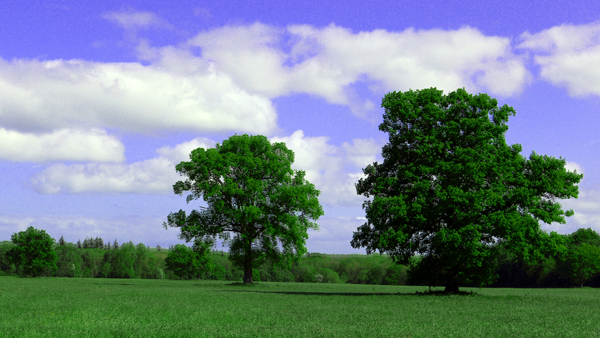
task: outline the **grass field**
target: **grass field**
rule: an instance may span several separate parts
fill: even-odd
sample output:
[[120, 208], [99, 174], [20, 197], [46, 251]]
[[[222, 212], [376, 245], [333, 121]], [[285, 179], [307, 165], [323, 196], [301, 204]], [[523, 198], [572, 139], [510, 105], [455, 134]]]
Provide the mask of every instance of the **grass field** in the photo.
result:
[[598, 337], [600, 333], [600, 289], [460, 289], [475, 292], [470, 295], [415, 294], [429, 290], [424, 287], [336, 284], [280, 283], [259, 283], [250, 287], [223, 281], [112, 279], [33, 278], [0, 277], [0, 335], [6, 337], [483, 337]]

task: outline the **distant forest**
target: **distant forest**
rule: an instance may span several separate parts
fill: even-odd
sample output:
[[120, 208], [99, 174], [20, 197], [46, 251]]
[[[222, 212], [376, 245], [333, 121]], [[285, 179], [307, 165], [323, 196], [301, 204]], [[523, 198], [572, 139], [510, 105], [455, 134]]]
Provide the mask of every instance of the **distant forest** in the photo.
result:
[[[220, 251], [211, 251], [210, 256], [211, 261], [210, 268], [201, 268], [182, 275], [169, 269], [165, 259], [174, 252], [175, 246], [150, 248], [141, 243], [136, 245], [131, 242], [120, 245], [116, 240], [112, 243], [106, 242], [101, 238], [86, 238], [83, 243], [66, 243], [62, 237], [53, 247], [57, 255], [57, 271], [48, 268], [42, 275], [48, 277], [113, 278], [172, 279], [196, 279], [242, 281], [243, 271], [233, 265], [228, 258], [228, 253]], [[593, 229], [580, 229], [573, 233], [564, 236], [568, 250], [565, 255], [558, 257], [549, 257], [535, 265], [529, 265], [507, 253], [501, 245], [496, 246], [498, 263], [497, 280], [488, 287], [547, 288], [584, 286], [600, 288], [600, 236]], [[409, 266], [395, 264], [389, 256], [376, 254], [368, 255], [338, 255], [314, 253], [308, 253], [289, 268], [281, 267], [268, 260], [253, 270], [254, 281], [276, 282], [346, 283], [357, 284], [410, 285], [408, 276]], [[14, 245], [11, 241], [2, 241], [0, 245], [0, 276], [23, 276], [23, 267], [10, 264], [6, 254]], [[585, 284], [579, 276], [584, 270], [586, 274]]]

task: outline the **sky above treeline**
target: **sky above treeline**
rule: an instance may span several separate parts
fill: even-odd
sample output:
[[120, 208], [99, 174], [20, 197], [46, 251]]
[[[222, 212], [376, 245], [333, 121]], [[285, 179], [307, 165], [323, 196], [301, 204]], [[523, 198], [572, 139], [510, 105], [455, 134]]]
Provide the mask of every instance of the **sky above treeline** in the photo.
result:
[[463, 87], [471, 94], [485, 93], [516, 110], [516, 116], [509, 118], [506, 143], [523, 145], [522, 155], [528, 158], [532, 152], [567, 160], [566, 169], [584, 174], [577, 199], [558, 200], [565, 210], [574, 209], [566, 224], [540, 224], [544, 230], [566, 234], [583, 227], [600, 231], [600, 1], [318, 1], [213, 1], [34, 1], [3, 2], [0, 17], [0, 240], [10, 240], [11, 235], [32, 226], [71, 243], [91, 237], [165, 247], [180, 243], [178, 229], [161, 227], [169, 212], [190, 211], [205, 203], [197, 200], [186, 204], [185, 196], [174, 195], [172, 185], [181, 178], [174, 165], [187, 160], [192, 149], [213, 147], [234, 134], [266, 135], [272, 142], [284, 142], [297, 154], [293, 168], [307, 171], [307, 179], [320, 190], [325, 215], [318, 220], [320, 231], [309, 231], [308, 251], [334, 254], [365, 253], [350, 246], [353, 231], [365, 222], [362, 204], [365, 198], [356, 194], [355, 185], [367, 163], [381, 162], [381, 149], [388, 135], [378, 130], [384, 111], [380, 104], [386, 93], [435, 87], [446, 94]]

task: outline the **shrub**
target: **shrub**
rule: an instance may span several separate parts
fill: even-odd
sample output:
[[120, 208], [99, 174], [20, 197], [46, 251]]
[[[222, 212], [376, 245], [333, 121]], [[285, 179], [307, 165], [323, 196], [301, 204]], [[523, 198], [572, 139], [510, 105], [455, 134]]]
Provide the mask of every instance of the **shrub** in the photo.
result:
[[294, 276], [292, 272], [290, 270], [282, 268], [273, 268], [270, 273], [271, 275], [271, 280], [275, 282], [294, 282]]
[[319, 274], [323, 277], [321, 281], [324, 283], [340, 283], [341, 281], [339, 275], [334, 270], [327, 268], [323, 268], [319, 270]]
[[366, 280], [365, 282], [368, 284], [381, 284], [382, 281], [386, 273], [386, 269], [382, 266], [378, 264], [376, 264], [371, 266], [368, 270]]
[[210, 271], [210, 279], [215, 280], [226, 280], [227, 275], [227, 271], [226, 270], [223, 266], [214, 264], [212, 271]]
[[252, 271], [252, 275], [253, 281], [261, 281], [260, 271], [257, 269], [253, 268]]

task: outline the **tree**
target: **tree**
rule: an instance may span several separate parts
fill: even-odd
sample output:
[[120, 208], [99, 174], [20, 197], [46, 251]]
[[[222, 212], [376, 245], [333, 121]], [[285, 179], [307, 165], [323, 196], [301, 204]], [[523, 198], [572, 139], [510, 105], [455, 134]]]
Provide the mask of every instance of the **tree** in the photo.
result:
[[82, 244], [80, 240], [81, 239], [78, 239], [77, 246], [79, 249], [82, 249]]
[[62, 235], [61, 234], [61, 238], [59, 240], [59, 245], [61, 246], [65, 246], [66, 244], [66, 243]]
[[81, 255], [80, 250], [74, 247], [66, 246], [60, 246], [56, 248], [57, 258], [57, 266], [56, 277], [79, 277], [81, 272], [81, 268], [83, 264], [83, 260]]
[[100, 237], [96, 237], [94, 241], [95, 246], [94, 247], [99, 249], [103, 249], [104, 245], [104, 242], [102, 238]]
[[562, 275], [572, 282], [577, 284], [581, 287], [592, 278], [600, 274], [600, 247], [594, 246], [588, 243], [584, 243], [570, 248], [562, 266]]
[[158, 249], [156, 250], [160, 252], [162, 249], [160, 245], [157, 245], [156, 249]]
[[105, 277], [118, 278], [136, 278], [136, 275], [134, 266], [136, 259], [136, 249], [132, 242], [123, 244], [119, 249], [118, 244], [116, 250], [113, 246], [113, 250], [105, 252], [103, 258], [100, 269]]
[[196, 252], [182, 244], [177, 244], [172, 251], [170, 251], [165, 259], [166, 267], [181, 279], [184, 278], [189, 278], [193, 276], [199, 276], [204, 271], [211, 268], [211, 262], [207, 251]]
[[357, 193], [374, 199], [363, 202], [367, 222], [354, 232], [352, 243], [353, 248], [366, 247], [367, 253], [377, 251], [389, 253], [397, 264], [407, 264], [413, 255], [423, 256], [408, 272], [425, 283], [445, 283], [446, 292], [458, 292], [461, 284], [488, 285], [495, 279], [495, 252], [491, 246], [501, 243], [527, 262], [539, 260], [546, 254], [566, 250], [559, 235], [554, 232], [550, 234], [540, 230], [539, 221], [566, 223], [563, 216], [573, 216], [573, 210], [564, 213], [559, 203], [553, 203], [556, 197], [562, 198], [577, 197], [578, 189], [576, 185], [584, 175], [566, 171], [565, 160], [531, 154], [529, 160], [519, 154], [522, 148], [519, 144], [508, 146], [504, 138], [508, 116], [517, 114], [513, 108], [506, 105], [499, 109], [496, 101], [486, 94], [470, 95], [463, 88], [444, 96], [436, 87], [419, 91], [393, 92], [386, 95], [381, 102], [386, 111], [379, 129], [389, 134], [389, 143], [382, 148], [383, 163], [368, 165], [363, 171], [366, 176], [356, 184]]
[[594, 230], [590, 228], [587, 229], [581, 228], [570, 234], [567, 237], [567, 241], [569, 245], [574, 246], [578, 246], [583, 243], [587, 243], [596, 247], [600, 247], [600, 235]]
[[24, 274], [34, 277], [38, 277], [47, 267], [53, 270], [57, 269], [56, 263], [57, 259], [57, 255], [53, 248], [55, 240], [51, 237], [43, 230], [36, 229], [30, 226], [26, 231], [15, 233], [11, 236], [11, 241], [15, 246], [7, 253], [11, 261], [15, 266], [22, 265]]
[[169, 214], [168, 221], [162, 225], [182, 228], [179, 238], [189, 242], [194, 238], [208, 243], [215, 241], [217, 236], [230, 246], [229, 260], [244, 270], [244, 283], [253, 283], [252, 270], [268, 258], [282, 265], [288, 265], [297, 260], [306, 252], [307, 229], [318, 229], [318, 225], [308, 221], [317, 219], [324, 214], [317, 198], [320, 192], [312, 184], [305, 180], [305, 172], [291, 170], [295, 154], [282, 143], [271, 144], [265, 136], [235, 135], [210, 149], [197, 148], [191, 152], [189, 162], [180, 162], [175, 169], [187, 177], [186, 181], [178, 181], [173, 187], [175, 193], [181, 195], [185, 191], [193, 192], [186, 198], [187, 202], [202, 197], [209, 207], [200, 207], [202, 211], [193, 210], [188, 216], [183, 210]]
[[116, 239], [114, 240], [113, 249], [115, 250], [119, 249], [119, 245]]
[[14, 247], [13, 243], [9, 241], [1, 241], [0, 244], [0, 271], [3, 271], [9, 273], [9, 274], [14, 272], [15, 267], [7, 253]]

